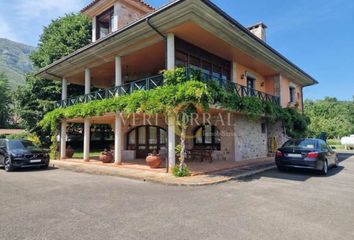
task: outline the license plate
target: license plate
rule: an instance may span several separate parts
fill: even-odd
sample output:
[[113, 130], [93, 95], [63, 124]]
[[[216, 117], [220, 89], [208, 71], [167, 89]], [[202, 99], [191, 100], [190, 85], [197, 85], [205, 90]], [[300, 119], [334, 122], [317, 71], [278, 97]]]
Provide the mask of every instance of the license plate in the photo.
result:
[[302, 158], [302, 155], [300, 154], [288, 154], [288, 157], [301, 158]]
[[40, 159], [36, 159], [34, 160], [30, 160], [30, 163], [39, 163], [43, 161]]

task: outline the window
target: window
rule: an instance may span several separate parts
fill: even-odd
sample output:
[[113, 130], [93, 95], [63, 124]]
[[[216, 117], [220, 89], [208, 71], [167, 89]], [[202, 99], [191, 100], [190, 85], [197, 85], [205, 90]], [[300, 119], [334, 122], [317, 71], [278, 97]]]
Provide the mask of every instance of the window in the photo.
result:
[[329, 151], [329, 148], [326, 142], [322, 140], [320, 140], [320, 142], [321, 150], [326, 152]]
[[289, 86], [290, 101], [290, 103], [295, 103], [296, 101], [296, 97], [295, 99], [296, 95], [296, 89], [295, 88], [291, 86], [290, 88]]
[[228, 61], [213, 54], [208, 52], [205, 50], [191, 44], [181, 39], [177, 38], [175, 39], [176, 47], [176, 67], [188, 67], [199, 70], [209, 78], [214, 78], [218, 79], [231, 80], [231, 65], [230, 61]]
[[194, 145], [195, 147], [204, 148], [209, 148], [217, 150], [221, 150], [221, 137], [220, 132], [216, 126], [210, 125], [201, 125], [194, 130]]
[[10, 141], [9, 144], [9, 149], [12, 150], [29, 150], [35, 148], [35, 146], [32, 142], [25, 140], [13, 140], [15, 141]]
[[104, 37], [110, 33], [111, 33], [114, 25], [114, 16], [113, 18], [114, 12], [114, 8], [111, 8], [109, 9], [100, 15], [96, 17], [96, 27], [97, 25], [96, 34], [96, 38], [99, 39]]
[[196, 70], [200, 69], [200, 59], [196, 57], [192, 56], [191, 55], [189, 59], [190, 63], [190, 67], [194, 69], [198, 69]]
[[202, 67], [201, 71], [205, 74], [210, 75], [211, 73], [211, 68], [212, 64], [206, 61], [202, 61]]
[[305, 149], [316, 149], [318, 145], [316, 140], [308, 139], [302, 139], [298, 140], [290, 140], [286, 142], [283, 146], [283, 148], [291, 147], [295, 147]]
[[264, 135], [266, 132], [266, 123], [262, 123], [261, 126], [261, 130]]
[[188, 63], [188, 55], [182, 52], [178, 51], [176, 51], [176, 66], [179, 67], [187, 67]]

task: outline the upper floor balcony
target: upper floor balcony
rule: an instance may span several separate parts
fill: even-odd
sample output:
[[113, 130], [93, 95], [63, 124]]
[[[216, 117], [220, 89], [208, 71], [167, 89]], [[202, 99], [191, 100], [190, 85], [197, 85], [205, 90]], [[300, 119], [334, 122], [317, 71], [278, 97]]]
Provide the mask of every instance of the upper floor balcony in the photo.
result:
[[[79, 96], [72, 98], [64, 99], [55, 103], [55, 107], [59, 107], [63, 108], [71, 106], [77, 104], [82, 104], [87, 103], [91, 101], [102, 100], [121, 96], [125, 95], [130, 94], [135, 91], [142, 91], [140, 90], [148, 91], [164, 85], [164, 78], [163, 74], [157, 75], [134, 81], [132, 81], [116, 87], [104, 89], [87, 94]], [[242, 97], [254, 97], [264, 101], [270, 102], [274, 104], [280, 105], [280, 97], [276, 96], [260, 91], [248, 86], [244, 86], [231, 81], [230, 79], [221, 78], [213, 75], [201, 72], [200, 77], [201, 75], [200, 81], [207, 83], [213, 81], [217, 83], [220, 87], [228, 91], [233, 91], [237, 96]], [[186, 74], [190, 75], [194, 69], [186, 68]]]

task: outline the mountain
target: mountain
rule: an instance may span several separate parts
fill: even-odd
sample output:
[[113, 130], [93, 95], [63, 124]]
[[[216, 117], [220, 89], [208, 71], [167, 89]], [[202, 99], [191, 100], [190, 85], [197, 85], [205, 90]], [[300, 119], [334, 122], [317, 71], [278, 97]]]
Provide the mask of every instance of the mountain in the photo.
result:
[[33, 65], [29, 57], [31, 53], [35, 48], [24, 44], [15, 42], [7, 39], [0, 38], [0, 72], [4, 72], [7, 76], [9, 80], [10, 86], [12, 89], [16, 89], [19, 86], [25, 84], [25, 79], [24, 75], [25, 73], [33, 71]]

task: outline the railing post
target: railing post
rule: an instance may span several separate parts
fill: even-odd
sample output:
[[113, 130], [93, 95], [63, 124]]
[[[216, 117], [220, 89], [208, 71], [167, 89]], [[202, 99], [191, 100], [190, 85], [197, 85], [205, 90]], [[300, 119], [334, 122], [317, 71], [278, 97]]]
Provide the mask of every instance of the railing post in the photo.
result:
[[150, 81], [150, 78], [148, 78], [145, 80], [145, 84], [146, 90], [150, 90], [150, 83], [149, 85]]
[[134, 82], [132, 82], [130, 83], [130, 87], [129, 94], [131, 94], [134, 90]]

